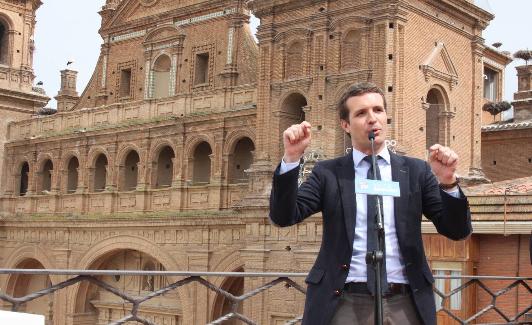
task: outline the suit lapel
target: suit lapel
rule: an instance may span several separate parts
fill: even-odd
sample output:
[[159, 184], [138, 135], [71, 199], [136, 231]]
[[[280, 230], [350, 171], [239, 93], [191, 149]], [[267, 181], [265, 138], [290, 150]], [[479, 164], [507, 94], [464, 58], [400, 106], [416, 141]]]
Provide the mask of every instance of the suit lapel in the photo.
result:
[[356, 202], [354, 184], [355, 172], [353, 159], [351, 153], [340, 159], [336, 168], [336, 172], [339, 185], [342, 205], [343, 216], [346, 228], [348, 241], [352, 244], [354, 240], [355, 226], [355, 220]]
[[400, 186], [400, 197], [394, 197], [394, 214], [396, 230], [399, 242], [400, 244], [406, 232], [407, 222], [407, 210], [409, 198], [409, 169], [402, 157], [390, 152], [391, 159], [392, 177], [393, 181], [399, 182]]

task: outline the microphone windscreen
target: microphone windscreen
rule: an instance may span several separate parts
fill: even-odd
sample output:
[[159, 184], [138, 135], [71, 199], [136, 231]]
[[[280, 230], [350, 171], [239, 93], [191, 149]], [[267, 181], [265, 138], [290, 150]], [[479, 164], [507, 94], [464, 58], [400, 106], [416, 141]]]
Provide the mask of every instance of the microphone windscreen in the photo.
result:
[[370, 140], [374, 140], [375, 139], [375, 135], [373, 130], [371, 130], [368, 135], [368, 139]]

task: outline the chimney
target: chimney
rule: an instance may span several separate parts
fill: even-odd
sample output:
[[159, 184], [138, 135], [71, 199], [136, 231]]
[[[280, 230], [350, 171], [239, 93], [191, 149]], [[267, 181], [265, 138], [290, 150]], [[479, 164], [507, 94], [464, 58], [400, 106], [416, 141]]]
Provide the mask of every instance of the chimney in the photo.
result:
[[532, 65], [525, 65], [516, 67], [518, 80], [518, 89], [516, 93], [514, 93], [514, 100], [512, 104], [514, 108], [514, 122], [518, 122], [532, 119]]
[[72, 70], [66, 69], [61, 71], [61, 87], [58, 94], [55, 98], [57, 101], [57, 112], [69, 111], [77, 102], [79, 98], [76, 88], [77, 74], [78, 72]]

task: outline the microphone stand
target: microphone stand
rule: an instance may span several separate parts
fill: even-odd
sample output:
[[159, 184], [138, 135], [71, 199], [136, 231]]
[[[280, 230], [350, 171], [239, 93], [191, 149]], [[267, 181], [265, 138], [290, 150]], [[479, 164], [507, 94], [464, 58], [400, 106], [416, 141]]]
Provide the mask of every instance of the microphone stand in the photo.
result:
[[[375, 307], [374, 318], [374, 324], [379, 325], [383, 325], [383, 301], [381, 283], [381, 271], [384, 259], [385, 238], [383, 214], [381, 208], [381, 196], [376, 194], [376, 208], [377, 212], [375, 216], [374, 222], [376, 223], [377, 241], [377, 249], [366, 254], [366, 264], [371, 264], [375, 270], [375, 290], [374, 303]], [[377, 181], [377, 165], [374, 147], [375, 134], [372, 129], [367, 137], [370, 140], [372, 153], [371, 156], [373, 172], [373, 179]], [[367, 215], [367, 222], [371, 222], [371, 216]]]

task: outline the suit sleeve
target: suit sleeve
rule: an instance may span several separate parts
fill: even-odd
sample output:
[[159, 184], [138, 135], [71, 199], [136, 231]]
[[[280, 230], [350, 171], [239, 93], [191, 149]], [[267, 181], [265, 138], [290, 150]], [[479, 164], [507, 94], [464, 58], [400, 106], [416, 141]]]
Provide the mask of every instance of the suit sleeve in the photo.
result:
[[424, 163], [425, 167], [424, 175], [422, 184], [422, 202], [423, 214], [432, 221], [439, 233], [453, 240], [459, 240], [464, 239], [472, 233], [471, 216], [467, 199], [461, 190], [458, 198], [452, 196], [439, 188], [438, 181], [427, 163]]
[[306, 181], [298, 188], [299, 167], [280, 175], [278, 166], [274, 173], [272, 188], [270, 199], [270, 218], [273, 223], [281, 227], [290, 226], [300, 222], [314, 213], [321, 211], [321, 185], [319, 174], [319, 164], [317, 164]]

